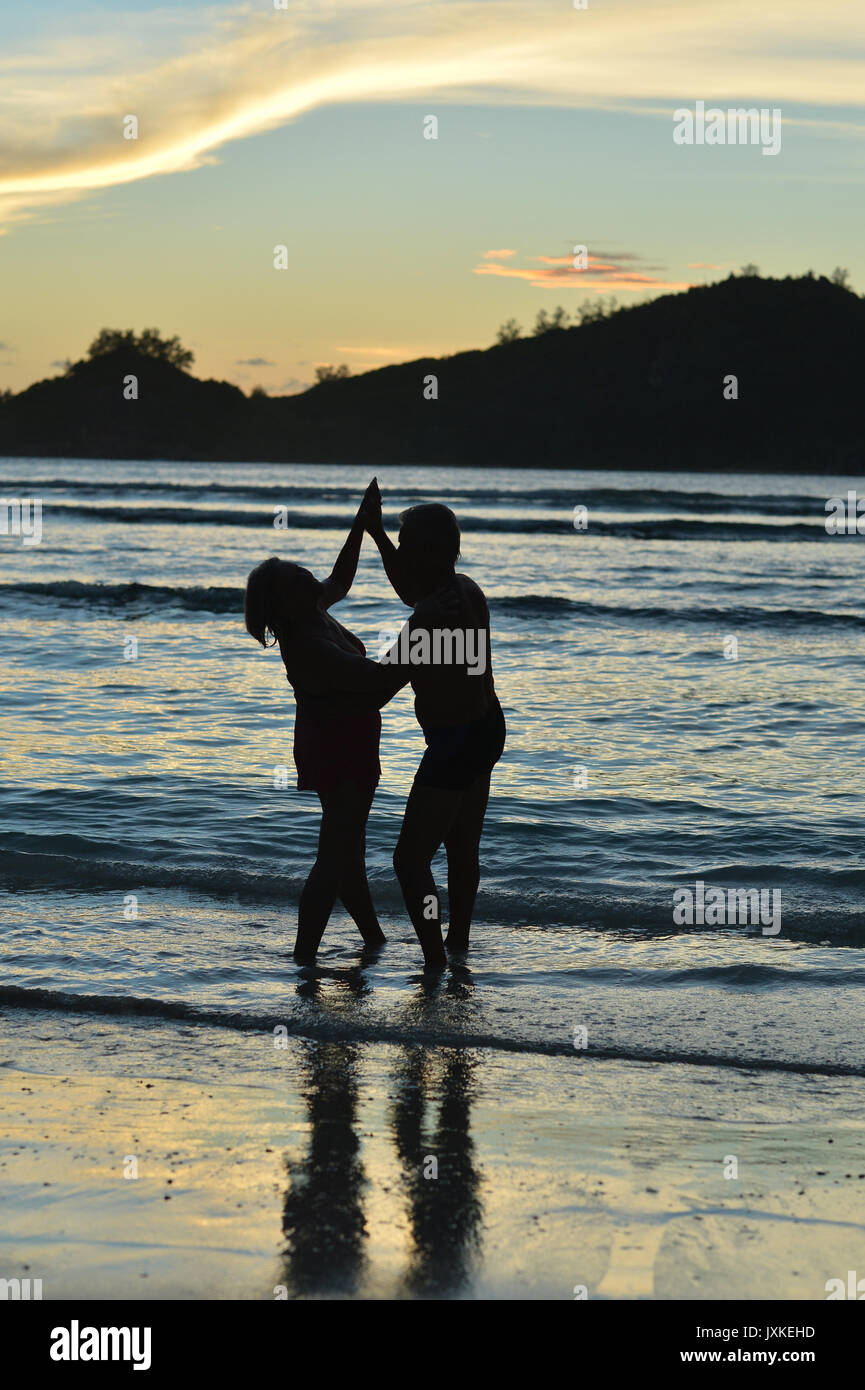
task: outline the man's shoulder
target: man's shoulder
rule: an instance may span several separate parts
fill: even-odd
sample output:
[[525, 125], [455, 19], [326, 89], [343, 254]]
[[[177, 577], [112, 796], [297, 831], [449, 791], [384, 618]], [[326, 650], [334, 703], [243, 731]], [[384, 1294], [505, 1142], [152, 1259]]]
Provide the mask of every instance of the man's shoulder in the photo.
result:
[[455, 575], [456, 587], [462, 598], [474, 608], [481, 607], [483, 611], [487, 611], [487, 602], [483, 590], [474, 580], [467, 575], [459, 573]]
[[455, 581], [460, 591], [468, 595], [478, 596], [484, 598], [483, 590], [480, 587], [470, 576], [462, 573], [455, 573]]

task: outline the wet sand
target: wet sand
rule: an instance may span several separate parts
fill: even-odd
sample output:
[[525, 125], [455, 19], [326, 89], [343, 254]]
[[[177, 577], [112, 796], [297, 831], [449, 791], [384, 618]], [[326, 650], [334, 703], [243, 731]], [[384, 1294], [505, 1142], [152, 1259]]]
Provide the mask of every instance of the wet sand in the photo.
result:
[[865, 1153], [859, 1080], [736, 1070], [375, 1044], [258, 1039], [195, 1038], [173, 1047], [170, 1029], [137, 1027], [134, 1041], [109, 1056], [111, 1031], [83, 1020], [61, 1049], [50, 1019], [28, 1041], [28, 1069], [20, 1064], [20, 1028], [0, 1067], [5, 1130], [0, 1153], [3, 1278], [42, 1278], [43, 1299], [272, 1299], [282, 1297], [448, 1297], [590, 1299], [825, 1299], [825, 1282], [861, 1265], [865, 1219]]

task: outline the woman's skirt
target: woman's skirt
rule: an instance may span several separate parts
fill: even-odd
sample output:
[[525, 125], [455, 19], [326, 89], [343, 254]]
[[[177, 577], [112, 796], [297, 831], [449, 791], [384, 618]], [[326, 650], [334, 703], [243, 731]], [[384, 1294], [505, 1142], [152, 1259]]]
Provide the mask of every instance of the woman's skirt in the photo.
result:
[[349, 714], [319, 714], [297, 707], [295, 723], [293, 752], [298, 776], [297, 784], [298, 790], [310, 790], [326, 794], [345, 782], [353, 783], [362, 789], [375, 790], [382, 774], [379, 756], [381, 716], [378, 710]]

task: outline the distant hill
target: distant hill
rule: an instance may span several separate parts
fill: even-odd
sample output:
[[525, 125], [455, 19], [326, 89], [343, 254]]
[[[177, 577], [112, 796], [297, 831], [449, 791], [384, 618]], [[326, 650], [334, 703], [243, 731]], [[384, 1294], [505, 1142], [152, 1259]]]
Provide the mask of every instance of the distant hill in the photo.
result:
[[[599, 320], [449, 357], [423, 359], [317, 385], [300, 395], [287, 397], [248, 396], [230, 383], [195, 378], [178, 366], [123, 348], [71, 365], [64, 375], [0, 397], [0, 455], [335, 463], [505, 465], [536, 467], [727, 468], [860, 472], [865, 464], [862, 367], [865, 356], [865, 301], [842, 286], [812, 275], [776, 280], [744, 275], [619, 311]], [[123, 379], [130, 373], [138, 378], [139, 400], [123, 400]], [[735, 375], [739, 399], [724, 400], [724, 379]], [[424, 399], [424, 380], [436, 376], [438, 399]]]

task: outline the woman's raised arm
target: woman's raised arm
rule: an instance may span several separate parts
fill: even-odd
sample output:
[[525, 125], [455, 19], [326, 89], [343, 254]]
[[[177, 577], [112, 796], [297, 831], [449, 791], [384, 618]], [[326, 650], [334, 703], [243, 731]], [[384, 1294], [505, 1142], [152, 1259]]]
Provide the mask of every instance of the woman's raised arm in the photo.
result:
[[387, 577], [397, 595], [406, 606], [412, 607], [412, 600], [407, 596], [398, 548], [391, 542], [384, 528], [382, 516], [381, 496], [375, 477], [366, 492], [364, 510], [365, 526], [378, 548]]
[[364, 530], [364, 524], [359, 510], [346, 539], [335, 562], [330, 575], [322, 582], [318, 602], [320, 607], [326, 609], [345, 598], [350, 590], [355, 577]]
[[322, 582], [318, 605], [326, 609], [346, 597], [354, 581], [364, 532], [369, 518], [370, 502], [373, 490], [378, 491], [377, 484], [374, 479], [367, 487], [346, 540], [335, 562], [330, 576]]

